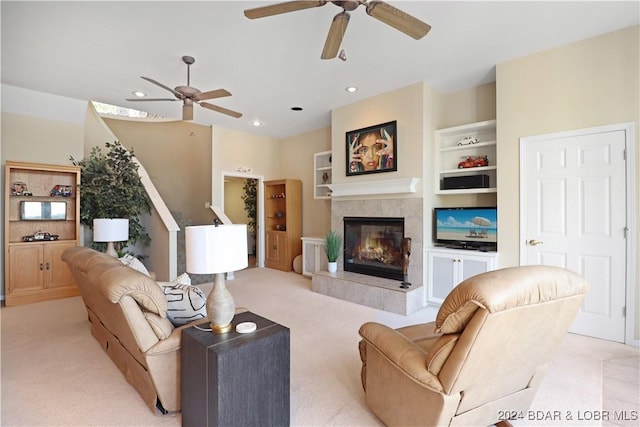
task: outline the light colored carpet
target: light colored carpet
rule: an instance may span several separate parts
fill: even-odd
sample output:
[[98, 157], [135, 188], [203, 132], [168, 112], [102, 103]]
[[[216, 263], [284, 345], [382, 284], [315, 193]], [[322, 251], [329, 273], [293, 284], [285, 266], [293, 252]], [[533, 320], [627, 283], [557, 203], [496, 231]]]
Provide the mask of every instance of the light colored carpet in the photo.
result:
[[[91, 336], [85, 310], [80, 297], [1, 309], [1, 411], [0, 422], [2, 426], [180, 426], [180, 413], [159, 416], [152, 413]], [[310, 280], [300, 275], [267, 269], [248, 269], [235, 273], [236, 279], [227, 283], [238, 305], [290, 328], [291, 350], [291, 424], [295, 426], [381, 426], [380, 422], [366, 407], [359, 376], [360, 366], [357, 344], [359, 340], [358, 329], [363, 322], [376, 321], [395, 327], [434, 320], [436, 312], [435, 308], [426, 308], [411, 316], [396, 315], [312, 292]], [[638, 349], [604, 341], [570, 334], [566, 337], [532, 406], [532, 411], [560, 411], [578, 416], [577, 411], [601, 411], [603, 407], [603, 361], [627, 359], [622, 363], [637, 367]], [[514, 421], [514, 425], [626, 425], [618, 422], [606, 424], [601, 421], [537, 420]], [[619, 372], [619, 362], [607, 367], [607, 375], [613, 379]]]

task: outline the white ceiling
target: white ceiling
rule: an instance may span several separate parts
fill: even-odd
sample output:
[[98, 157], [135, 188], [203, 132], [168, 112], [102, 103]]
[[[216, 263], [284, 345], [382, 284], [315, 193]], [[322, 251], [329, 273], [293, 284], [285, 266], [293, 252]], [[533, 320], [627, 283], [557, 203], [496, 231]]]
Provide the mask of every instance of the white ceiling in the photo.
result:
[[[196, 62], [191, 68], [191, 85], [205, 91], [221, 88], [229, 90], [234, 96], [209, 102], [244, 113], [242, 118], [236, 119], [196, 106], [194, 110], [194, 122], [207, 125], [216, 125], [279, 138], [289, 137], [330, 125], [331, 110], [378, 94], [424, 81], [443, 94], [495, 81], [495, 65], [504, 61], [638, 24], [640, 5], [638, 1], [615, 2], [611, 1], [527, 2], [394, 1], [390, 4], [430, 24], [433, 28], [426, 37], [417, 41], [367, 15], [363, 6], [353, 11], [343, 44], [348, 60], [320, 60], [320, 54], [333, 16], [342, 10], [334, 4], [250, 21], [242, 10], [278, 2], [210, 1], [180, 2], [175, 1], [107, 2], [87, 1], [1, 2], [2, 83], [83, 100], [93, 100], [177, 118], [181, 115], [181, 102], [126, 102], [133, 90], [141, 90], [156, 98], [173, 97], [170, 93], [140, 78], [146, 75], [172, 88], [186, 83], [186, 67], [180, 58], [184, 55], [195, 56]], [[353, 95], [343, 89], [351, 84], [361, 89]], [[250, 122], [255, 119], [265, 124], [255, 129]], [[304, 107], [302, 112], [291, 111], [294, 106]]]

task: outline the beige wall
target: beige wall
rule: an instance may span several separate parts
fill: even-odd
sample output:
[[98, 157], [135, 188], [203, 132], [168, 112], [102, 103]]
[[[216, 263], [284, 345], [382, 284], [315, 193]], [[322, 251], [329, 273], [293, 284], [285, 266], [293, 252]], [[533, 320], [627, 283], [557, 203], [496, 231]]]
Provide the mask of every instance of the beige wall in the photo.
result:
[[280, 174], [279, 140], [273, 138], [256, 135], [220, 127], [213, 127], [212, 191], [213, 197], [212, 202], [214, 206], [223, 206], [222, 194], [223, 184], [222, 172], [229, 172], [234, 173], [237, 167], [246, 167], [251, 169], [250, 176], [261, 176], [266, 180], [283, 178]]
[[331, 128], [323, 128], [283, 140], [280, 145], [281, 172], [283, 178], [298, 179], [303, 181], [302, 188], [303, 193], [302, 204], [302, 236], [324, 236], [331, 227], [331, 201], [326, 199], [314, 200], [314, 153], [331, 150]]
[[70, 156], [80, 160], [83, 156], [84, 138], [83, 125], [69, 122], [2, 112], [2, 164], [7, 160], [64, 165], [71, 165]]
[[[423, 179], [423, 156], [425, 132], [424, 125], [424, 83], [419, 83], [342, 107], [332, 111], [332, 140], [333, 162], [332, 175], [334, 183], [357, 182], [362, 182], [398, 178], [418, 177], [420, 181], [417, 186], [417, 192], [401, 195], [401, 197], [422, 197]], [[397, 171], [356, 176], [346, 176], [346, 162], [345, 133], [350, 131], [391, 121], [397, 120]]]
[[[638, 148], [640, 107], [640, 42], [639, 27], [636, 26], [497, 65], [498, 156], [500, 164], [498, 171], [498, 199], [500, 235], [505, 237], [500, 239], [500, 266], [518, 265], [519, 261], [520, 224], [518, 218], [519, 204], [519, 138], [562, 131], [629, 122], [633, 122], [635, 127], [635, 163], [636, 167], [635, 200], [640, 200], [640, 176], [637, 172], [640, 156]], [[635, 340], [640, 340], [640, 311], [637, 304], [640, 287], [636, 272], [635, 285], [636, 305], [628, 311], [635, 311], [635, 329], [632, 333]], [[636, 258], [640, 253], [640, 248], [636, 247]]]
[[245, 224], [250, 221], [244, 208], [244, 202], [242, 198], [243, 189], [246, 179], [240, 178], [235, 178], [227, 178], [224, 183], [224, 201], [225, 213], [231, 221], [232, 223], [241, 224]]
[[124, 146], [132, 150], [143, 165], [164, 201], [178, 222], [182, 220], [195, 224], [211, 223], [213, 215], [204, 205], [211, 200], [211, 172], [212, 168], [211, 157], [211, 127], [183, 121], [157, 122], [149, 122], [104, 118], [105, 122]]
[[[630, 28], [503, 63], [497, 65], [497, 155], [499, 164], [498, 173], [498, 222], [500, 226], [500, 266], [519, 265], [519, 244], [521, 240], [519, 218], [519, 138], [562, 131], [626, 122], [636, 122], [636, 148], [638, 144], [639, 97], [639, 26]], [[640, 163], [640, 150], [636, 150], [636, 165]]]

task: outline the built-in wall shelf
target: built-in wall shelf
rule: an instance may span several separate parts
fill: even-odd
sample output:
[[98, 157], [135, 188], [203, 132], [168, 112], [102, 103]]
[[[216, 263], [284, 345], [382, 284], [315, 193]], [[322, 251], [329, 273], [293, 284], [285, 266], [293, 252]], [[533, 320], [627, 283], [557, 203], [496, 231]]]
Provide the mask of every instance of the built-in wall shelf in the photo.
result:
[[[436, 140], [435, 166], [436, 174], [436, 194], [443, 195], [448, 194], [497, 193], [496, 177], [497, 169], [496, 153], [497, 149], [496, 130], [496, 120], [481, 122], [438, 130], [435, 134]], [[482, 176], [482, 181], [476, 180]], [[465, 142], [465, 138], [471, 138]]]
[[368, 195], [394, 194], [415, 193], [417, 184], [420, 178], [411, 177], [413, 178], [397, 178], [381, 180], [373, 180], [352, 182], [336, 183], [328, 184], [332, 192], [332, 197]]

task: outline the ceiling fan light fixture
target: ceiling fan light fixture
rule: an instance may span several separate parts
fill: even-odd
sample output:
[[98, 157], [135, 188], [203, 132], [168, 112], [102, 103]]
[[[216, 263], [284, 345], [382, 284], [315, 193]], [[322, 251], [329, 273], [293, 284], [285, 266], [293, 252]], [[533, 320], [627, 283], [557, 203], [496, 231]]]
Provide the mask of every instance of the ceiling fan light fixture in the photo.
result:
[[263, 123], [259, 120], [253, 120], [251, 123], [252, 126], [258, 127], [263, 125]]
[[358, 89], [356, 86], [349, 86], [345, 88], [345, 92], [346, 91], [350, 93], [353, 93], [359, 90]]
[[145, 92], [141, 91], [132, 91], [131, 93], [135, 96], [139, 98], [142, 98], [147, 96], [147, 94]]

